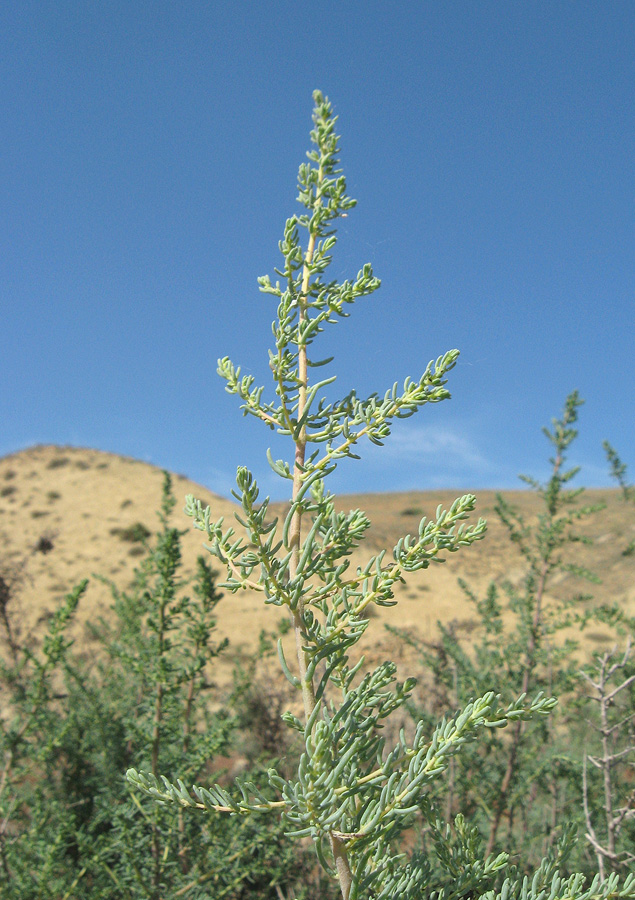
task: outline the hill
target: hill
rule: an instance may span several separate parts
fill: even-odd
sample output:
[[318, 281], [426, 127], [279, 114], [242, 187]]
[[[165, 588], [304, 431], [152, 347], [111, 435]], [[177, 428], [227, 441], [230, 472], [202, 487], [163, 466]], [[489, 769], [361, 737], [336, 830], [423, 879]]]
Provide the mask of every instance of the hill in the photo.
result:
[[[24, 637], [39, 630], [65, 593], [84, 576], [92, 579], [82, 603], [74, 630], [79, 646], [89, 651], [86, 624], [107, 613], [110, 602], [109, 588], [91, 575], [102, 575], [125, 589], [143, 552], [139, 537], [156, 529], [162, 482], [162, 470], [144, 462], [95, 450], [58, 446], [36, 446], [0, 459], [0, 536], [3, 548], [0, 557], [0, 615], [4, 610], [17, 633]], [[446, 563], [417, 573], [397, 591], [398, 609], [373, 611], [374, 625], [387, 621], [431, 635], [437, 621], [455, 621], [458, 627], [470, 631], [473, 610], [457, 583], [463, 577], [477, 593], [482, 593], [491, 580], [519, 582], [523, 572], [522, 559], [494, 514], [495, 492], [479, 491], [477, 513], [488, 519], [488, 535], [481, 544], [451, 556]], [[621, 553], [635, 534], [635, 517], [617, 490], [593, 490], [586, 492], [584, 503], [605, 503], [606, 508], [580, 530], [597, 537], [593, 546], [575, 545], [575, 563], [590, 567], [602, 576], [602, 584], [591, 588], [597, 602], [618, 601], [631, 613], [635, 613], [635, 585], [633, 577], [633, 557]], [[338, 502], [340, 508], [362, 508], [374, 523], [363, 551], [354, 563], [385, 547], [390, 549], [401, 535], [416, 531], [421, 515], [433, 515], [439, 503], [447, 507], [460, 492], [442, 491], [342, 496]], [[254, 648], [261, 628], [273, 628], [275, 616], [257, 595], [227, 595], [219, 607], [219, 631], [230, 638], [234, 650]], [[172, 477], [177, 502], [173, 524], [188, 530], [183, 540], [184, 571], [191, 572], [197, 555], [203, 553], [204, 538], [180, 512], [185, 494], [192, 493], [211, 507], [214, 518], [224, 514], [231, 521], [236, 505], [178, 474]], [[539, 500], [529, 491], [505, 492], [505, 496], [530, 520], [538, 514]], [[569, 596], [589, 587], [573, 576], [563, 576], [551, 587]], [[383, 628], [374, 627], [375, 651], [380, 654], [388, 636]], [[601, 641], [605, 635], [598, 631], [589, 633], [588, 639]], [[284, 504], [271, 506], [277, 514], [284, 512]]]

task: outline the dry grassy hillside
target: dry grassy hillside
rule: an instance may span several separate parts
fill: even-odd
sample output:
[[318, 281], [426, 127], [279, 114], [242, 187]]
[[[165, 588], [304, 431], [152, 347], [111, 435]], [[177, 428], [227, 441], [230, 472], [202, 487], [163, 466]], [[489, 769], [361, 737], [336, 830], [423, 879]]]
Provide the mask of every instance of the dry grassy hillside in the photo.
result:
[[[37, 446], [0, 459], [0, 573], [12, 592], [6, 609], [14, 627], [24, 637], [44, 622], [61, 597], [80, 579], [98, 572], [125, 588], [143, 551], [137, 539], [144, 529], [155, 531], [162, 484], [161, 470], [140, 461], [94, 450], [53, 446]], [[397, 594], [398, 608], [378, 611], [373, 621], [377, 652], [381, 652], [386, 641], [385, 630], [379, 626], [384, 620], [430, 633], [437, 621], [456, 620], [469, 630], [472, 611], [456, 581], [461, 576], [479, 593], [492, 580], [519, 580], [523, 570], [520, 556], [493, 514], [494, 492], [479, 492], [478, 514], [488, 518], [489, 532], [485, 542], [451, 556], [446, 563], [415, 574]], [[596, 516], [598, 535], [593, 548], [577, 545], [575, 562], [594, 568], [604, 580], [593, 592], [599, 601], [617, 600], [635, 614], [634, 556], [623, 556], [621, 552], [635, 534], [635, 516], [616, 490], [588, 491], [585, 502], [606, 502], [607, 508]], [[364, 551], [354, 563], [383, 547], [391, 547], [405, 532], [415, 532], [421, 515], [433, 515], [438, 504], [449, 505], [457, 494], [449, 490], [419, 493], [346, 496], [340, 499], [340, 507], [365, 509], [374, 524]], [[264, 605], [258, 596], [227, 596], [219, 607], [219, 628], [235, 645], [253, 646], [262, 627], [273, 627], [276, 612]], [[172, 482], [178, 502], [173, 521], [188, 531], [183, 541], [185, 569], [190, 571], [202, 550], [203, 534], [192, 530], [188, 519], [180, 513], [184, 496], [190, 492], [211, 506], [213, 515], [231, 517], [235, 505], [177, 474]], [[109, 589], [93, 578], [83, 601], [74, 631], [80, 646], [86, 646], [85, 623], [108, 612]], [[530, 519], [539, 510], [535, 496], [527, 491], [505, 493]], [[562, 576], [553, 589], [569, 594], [585, 588], [577, 578]], [[285, 510], [282, 504], [274, 507], [278, 513]], [[601, 632], [588, 637], [601, 639]]]

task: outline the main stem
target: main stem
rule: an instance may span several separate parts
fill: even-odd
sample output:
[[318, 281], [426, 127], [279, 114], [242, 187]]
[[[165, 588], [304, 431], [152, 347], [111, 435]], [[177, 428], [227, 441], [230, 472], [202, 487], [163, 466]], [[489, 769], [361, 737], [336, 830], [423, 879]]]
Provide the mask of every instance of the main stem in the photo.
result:
[[[314, 686], [312, 678], [307, 677], [308, 659], [304, 647], [304, 603], [302, 597], [293, 611], [293, 622], [305, 716], [307, 720], [312, 713], [316, 703]], [[303, 425], [295, 443], [295, 452], [292, 502], [295, 502], [301, 489], [307, 442], [306, 425]], [[307, 316], [307, 304], [310, 276], [310, 267], [315, 250], [315, 235], [311, 232], [305, 258], [301, 295], [299, 301], [300, 312], [298, 329], [299, 335]], [[301, 541], [302, 509], [298, 506], [293, 514], [290, 530], [290, 542], [291, 558], [289, 566], [290, 578], [296, 577], [299, 560]], [[298, 370], [299, 384], [297, 417], [299, 422], [306, 410], [308, 369], [306, 345], [298, 343]]]
[[613, 798], [611, 770], [612, 757], [610, 743], [611, 730], [608, 715], [608, 708], [610, 700], [606, 695], [606, 675], [607, 657], [605, 656], [602, 665], [600, 683], [600, 704], [602, 744], [603, 756], [601, 760], [603, 772], [604, 804], [607, 832], [607, 845], [608, 855], [612, 862], [615, 858], [615, 818], [613, 808]]
[[[506, 807], [511, 783], [514, 775], [523, 732], [523, 722], [519, 719], [515, 724], [506, 769], [501, 784], [498, 798], [491, 824], [485, 855], [488, 856], [493, 852], [501, 820]], [[535, 611], [526, 651], [526, 658], [521, 690], [524, 695], [529, 692], [531, 677], [536, 664], [535, 656], [542, 616], [542, 603], [549, 566], [546, 560], [541, 570], [536, 598]]]
[[[307, 722], [316, 705], [315, 689], [313, 681], [307, 674], [309, 660], [304, 647], [304, 603], [301, 596], [292, 614], [305, 718]], [[343, 900], [348, 900], [352, 883], [352, 875], [344, 843], [334, 835], [329, 834], [330, 842]], [[299, 315], [298, 334], [302, 334], [302, 327], [307, 318], [308, 301], [310, 282], [310, 266], [315, 252], [316, 236], [311, 231], [304, 262], [301, 294], [299, 300]], [[292, 501], [295, 502], [301, 489], [306, 452], [307, 438], [306, 425], [303, 425], [295, 442], [295, 453]], [[291, 553], [289, 572], [291, 578], [296, 577], [300, 554], [302, 522], [302, 509], [298, 505], [292, 517], [289, 540]], [[297, 417], [300, 422], [306, 409], [307, 395], [308, 369], [306, 344], [298, 342], [298, 376], [299, 380]], [[321, 186], [323, 177], [321, 166], [317, 183]]]
[[[161, 729], [163, 714], [163, 701], [164, 685], [160, 674], [156, 686], [155, 707], [151, 746], [151, 770], [155, 778], [159, 778], [159, 759], [161, 736]], [[157, 822], [158, 805], [154, 811], [152, 826], [151, 846], [153, 859], [153, 889], [152, 896], [156, 898], [160, 883], [161, 869], [161, 859], [160, 834]], [[160, 603], [159, 612], [159, 625], [158, 634], [159, 638], [158, 659], [162, 660], [165, 648], [164, 638], [165, 634], [165, 600], [162, 596]]]
[[[551, 551], [547, 549], [539, 575], [535, 598], [534, 614], [525, 654], [525, 664], [521, 692], [526, 695], [529, 691], [531, 680], [536, 664], [536, 653], [542, 625], [543, 611], [543, 602], [547, 579], [551, 569]], [[501, 820], [505, 811], [523, 734], [523, 722], [519, 719], [515, 724], [506, 769], [501, 784], [497, 802], [495, 806], [486, 848], [486, 857], [493, 852]], [[558, 478], [563, 461], [562, 451], [558, 449], [551, 479]], [[555, 509], [550, 509], [551, 516], [550, 527], [553, 523]]]

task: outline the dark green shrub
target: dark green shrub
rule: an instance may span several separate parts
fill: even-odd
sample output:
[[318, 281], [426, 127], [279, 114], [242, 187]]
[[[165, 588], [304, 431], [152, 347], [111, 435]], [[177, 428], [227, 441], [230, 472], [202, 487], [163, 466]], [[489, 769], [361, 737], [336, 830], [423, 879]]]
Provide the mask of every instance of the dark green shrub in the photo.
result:
[[110, 530], [111, 535], [119, 537], [122, 541], [134, 543], [139, 542], [144, 542], [151, 536], [151, 532], [142, 522], [137, 522], [125, 528], [120, 527], [116, 527]]
[[[227, 645], [214, 639], [215, 611], [219, 599], [214, 574], [203, 558], [198, 560], [196, 578], [189, 586], [180, 578], [180, 532], [168, 522], [174, 502], [166, 475], [159, 533], [151, 540], [130, 592], [113, 589], [113, 619], [90, 624], [90, 631], [99, 648], [88, 661], [76, 654], [68, 630], [87, 585], [84, 581], [49, 619], [47, 632], [38, 649], [15, 646], [15, 654], [0, 667], [6, 714], [0, 725], [0, 824], [0, 896], [5, 900], [93, 900], [177, 897], [277, 900], [284, 888], [301, 899], [314, 878], [312, 863], [303, 850], [292, 854], [276, 822], [234, 820], [209, 822], [139, 796], [123, 778], [125, 768], [141, 759], [151, 771], [177, 766], [197, 780], [224, 779], [216, 757], [229, 760], [239, 749], [238, 716], [214, 687], [214, 661]], [[258, 767], [249, 774], [257, 784], [265, 775]]]
[[64, 467], [70, 463], [70, 459], [67, 457], [55, 457], [51, 459], [47, 465], [47, 469], [54, 469]]

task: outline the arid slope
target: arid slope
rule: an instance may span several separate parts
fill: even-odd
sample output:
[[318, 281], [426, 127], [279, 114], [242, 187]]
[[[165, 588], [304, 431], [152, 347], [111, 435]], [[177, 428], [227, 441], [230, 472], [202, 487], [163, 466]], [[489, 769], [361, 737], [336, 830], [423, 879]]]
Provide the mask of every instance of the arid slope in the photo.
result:
[[[82, 578], [98, 573], [126, 588], [142, 551], [140, 543], [134, 539], [143, 528], [155, 531], [162, 484], [162, 471], [146, 463], [95, 450], [53, 446], [37, 446], [0, 459], [0, 573], [11, 590], [6, 613], [23, 637], [42, 626], [63, 595]], [[524, 563], [494, 513], [495, 494], [490, 491], [479, 492], [477, 513], [488, 519], [489, 531], [484, 542], [451, 556], [446, 563], [417, 573], [396, 592], [397, 608], [376, 611], [372, 634], [378, 655], [388, 639], [381, 623], [385, 621], [431, 634], [437, 621], [454, 621], [469, 631], [473, 611], [457, 583], [460, 576], [479, 594], [491, 580], [520, 580]], [[585, 502], [607, 504], [582, 531], [596, 537], [594, 546], [573, 545], [570, 560], [593, 568], [604, 579], [601, 585], [591, 588], [597, 601], [617, 600], [635, 614], [634, 557], [621, 554], [635, 534], [635, 511], [622, 501], [618, 490], [587, 491]], [[374, 494], [341, 497], [340, 508], [363, 508], [374, 523], [365, 547], [352, 562], [359, 563], [385, 546], [390, 549], [402, 534], [416, 531], [421, 515], [433, 516], [438, 504], [449, 506], [457, 492], [436, 491], [404, 494]], [[226, 596], [219, 607], [219, 629], [235, 646], [254, 647], [261, 628], [273, 628], [279, 611], [265, 607], [259, 595]], [[197, 555], [203, 553], [204, 534], [193, 530], [189, 521], [181, 512], [185, 495], [191, 492], [212, 508], [213, 517], [224, 515], [231, 521], [235, 505], [177, 474], [172, 484], [178, 501], [173, 522], [187, 531], [183, 541], [185, 572], [191, 572]], [[92, 577], [74, 629], [78, 644], [88, 650], [85, 623], [107, 613], [110, 600], [108, 588]], [[537, 498], [527, 491], [506, 492], [507, 499], [521, 509], [530, 522], [539, 509]], [[570, 596], [589, 588], [573, 576], [559, 576], [551, 589]], [[602, 640], [602, 631], [588, 634], [590, 639]], [[284, 512], [282, 503], [274, 511]]]

